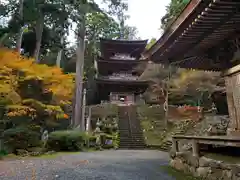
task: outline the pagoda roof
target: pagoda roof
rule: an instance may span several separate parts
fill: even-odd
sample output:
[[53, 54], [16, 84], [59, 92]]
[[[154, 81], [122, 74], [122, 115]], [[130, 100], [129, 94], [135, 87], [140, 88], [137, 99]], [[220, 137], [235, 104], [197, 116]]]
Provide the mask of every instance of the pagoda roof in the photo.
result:
[[[221, 62], [216, 62], [217, 51], [212, 55], [208, 55], [217, 47], [220, 49], [227, 41], [236, 34], [239, 29], [240, 19], [240, 0], [210, 0], [206, 1], [200, 0], [191, 0], [179, 16], [168, 28], [156, 43], [148, 50], [143, 53], [145, 57], [155, 62], [166, 64], [174, 64], [184, 68], [190, 68], [204, 70], [214, 70], [219, 71], [228, 67]], [[221, 59], [226, 61], [226, 57]]]
[[97, 66], [99, 74], [103, 75], [107, 75], [109, 71], [114, 72], [134, 72], [141, 76], [142, 72], [143, 74], [144, 68], [139, 68], [137, 67], [141, 66], [145, 64], [133, 63], [124, 63], [120, 61], [116, 62], [111, 61], [99, 60], [97, 61], [98, 65]]
[[109, 59], [110, 59], [110, 57], [117, 53], [121, 53], [133, 55], [131, 56], [135, 57], [140, 57], [141, 53], [144, 51], [148, 40], [120, 40], [104, 39], [100, 39], [100, 48], [102, 57]]
[[102, 77], [99, 77], [95, 78], [97, 85], [105, 92], [130, 92], [143, 93], [148, 87], [149, 82], [145, 80], [115, 80], [109, 79]]

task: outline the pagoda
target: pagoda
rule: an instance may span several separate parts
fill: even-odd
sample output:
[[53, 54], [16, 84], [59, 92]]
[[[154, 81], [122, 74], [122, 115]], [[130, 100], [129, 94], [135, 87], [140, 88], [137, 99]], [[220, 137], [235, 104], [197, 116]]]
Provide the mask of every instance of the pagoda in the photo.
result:
[[116, 104], [133, 104], [137, 103], [140, 99], [141, 94], [145, 91], [148, 86], [148, 82], [144, 80], [140, 80], [139, 78], [143, 70], [141, 72], [135, 68], [141, 63], [147, 63], [143, 58], [142, 60], [141, 54], [145, 49], [146, 43], [147, 45], [147, 40], [137, 40], [133, 41], [123, 40], [118, 40], [100, 39], [100, 47], [101, 55], [96, 59], [95, 63], [95, 67], [97, 71], [96, 76], [96, 80], [98, 88], [99, 98], [101, 102], [105, 101], [110, 102]]

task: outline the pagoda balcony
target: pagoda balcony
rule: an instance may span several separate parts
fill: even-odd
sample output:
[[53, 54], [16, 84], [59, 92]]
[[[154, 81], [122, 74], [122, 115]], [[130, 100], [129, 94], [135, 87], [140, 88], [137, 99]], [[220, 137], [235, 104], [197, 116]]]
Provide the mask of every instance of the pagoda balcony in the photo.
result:
[[104, 76], [98, 75], [97, 78], [107, 80], [120, 80], [129, 81], [133, 81], [134, 79], [134, 81], [139, 79], [139, 76], [126, 76], [128, 75], [124, 76], [118, 75], [120, 76], [114, 75]]
[[115, 54], [116, 55], [110, 57], [110, 59], [115, 60], [127, 60], [125, 61], [133, 60], [137, 60], [137, 58], [135, 57], [133, 57], [129, 54], [122, 54], [119, 53]]
[[96, 79], [99, 83], [108, 84], [123, 84], [133, 86], [131, 85], [144, 84], [144, 85], [149, 83], [148, 82], [147, 80], [143, 80], [139, 79], [139, 76], [116, 76], [110, 75], [108, 76], [98, 75], [97, 74]]

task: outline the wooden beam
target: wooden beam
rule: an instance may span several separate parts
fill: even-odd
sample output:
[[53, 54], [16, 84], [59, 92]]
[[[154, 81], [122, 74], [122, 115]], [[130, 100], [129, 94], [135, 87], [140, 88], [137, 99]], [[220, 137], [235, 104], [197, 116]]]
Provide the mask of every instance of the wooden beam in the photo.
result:
[[178, 18], [172, 23], [160, 39], [147, 51], [143, 53], [145, 57], [146, 55], [147, 57], [147, 58], [151, 56], [160, 48], [166, 43], [169, 39], [177, 30], [184, 22], [195, 10], [202, 1], [203, 0], [191, 0], [184, 10], [182, 12]]

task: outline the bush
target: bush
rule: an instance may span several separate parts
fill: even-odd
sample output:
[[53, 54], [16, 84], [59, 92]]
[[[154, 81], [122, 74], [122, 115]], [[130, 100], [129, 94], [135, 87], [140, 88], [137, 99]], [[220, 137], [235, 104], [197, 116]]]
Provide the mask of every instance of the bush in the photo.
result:
[[88, 143], [89, 147], [96, 147], [96, 141], [97, 137], [95, 136], [89, 136], [88, 139]]
[[87, 135], [84, 133], [74, 130], [70, 131], [55, 131], [49, 134], [49, 136], [46, 146], [48, 150], [53, 150], [58, 152], [61, 151], [78, 151], [82, 150], [87, 139]]
[[11, 152], [17, 153], [17, 149], [27, 149], [30, 147], [36, 147], [40, 145], [41, 143], [40, 138], [40, 134], [36, 132], [32, 131], [27, 128], [23, 127], [18, 127], [16, 128], [12, 128], [4, 131], [3, 134], [3, 142], [8, 151]]

